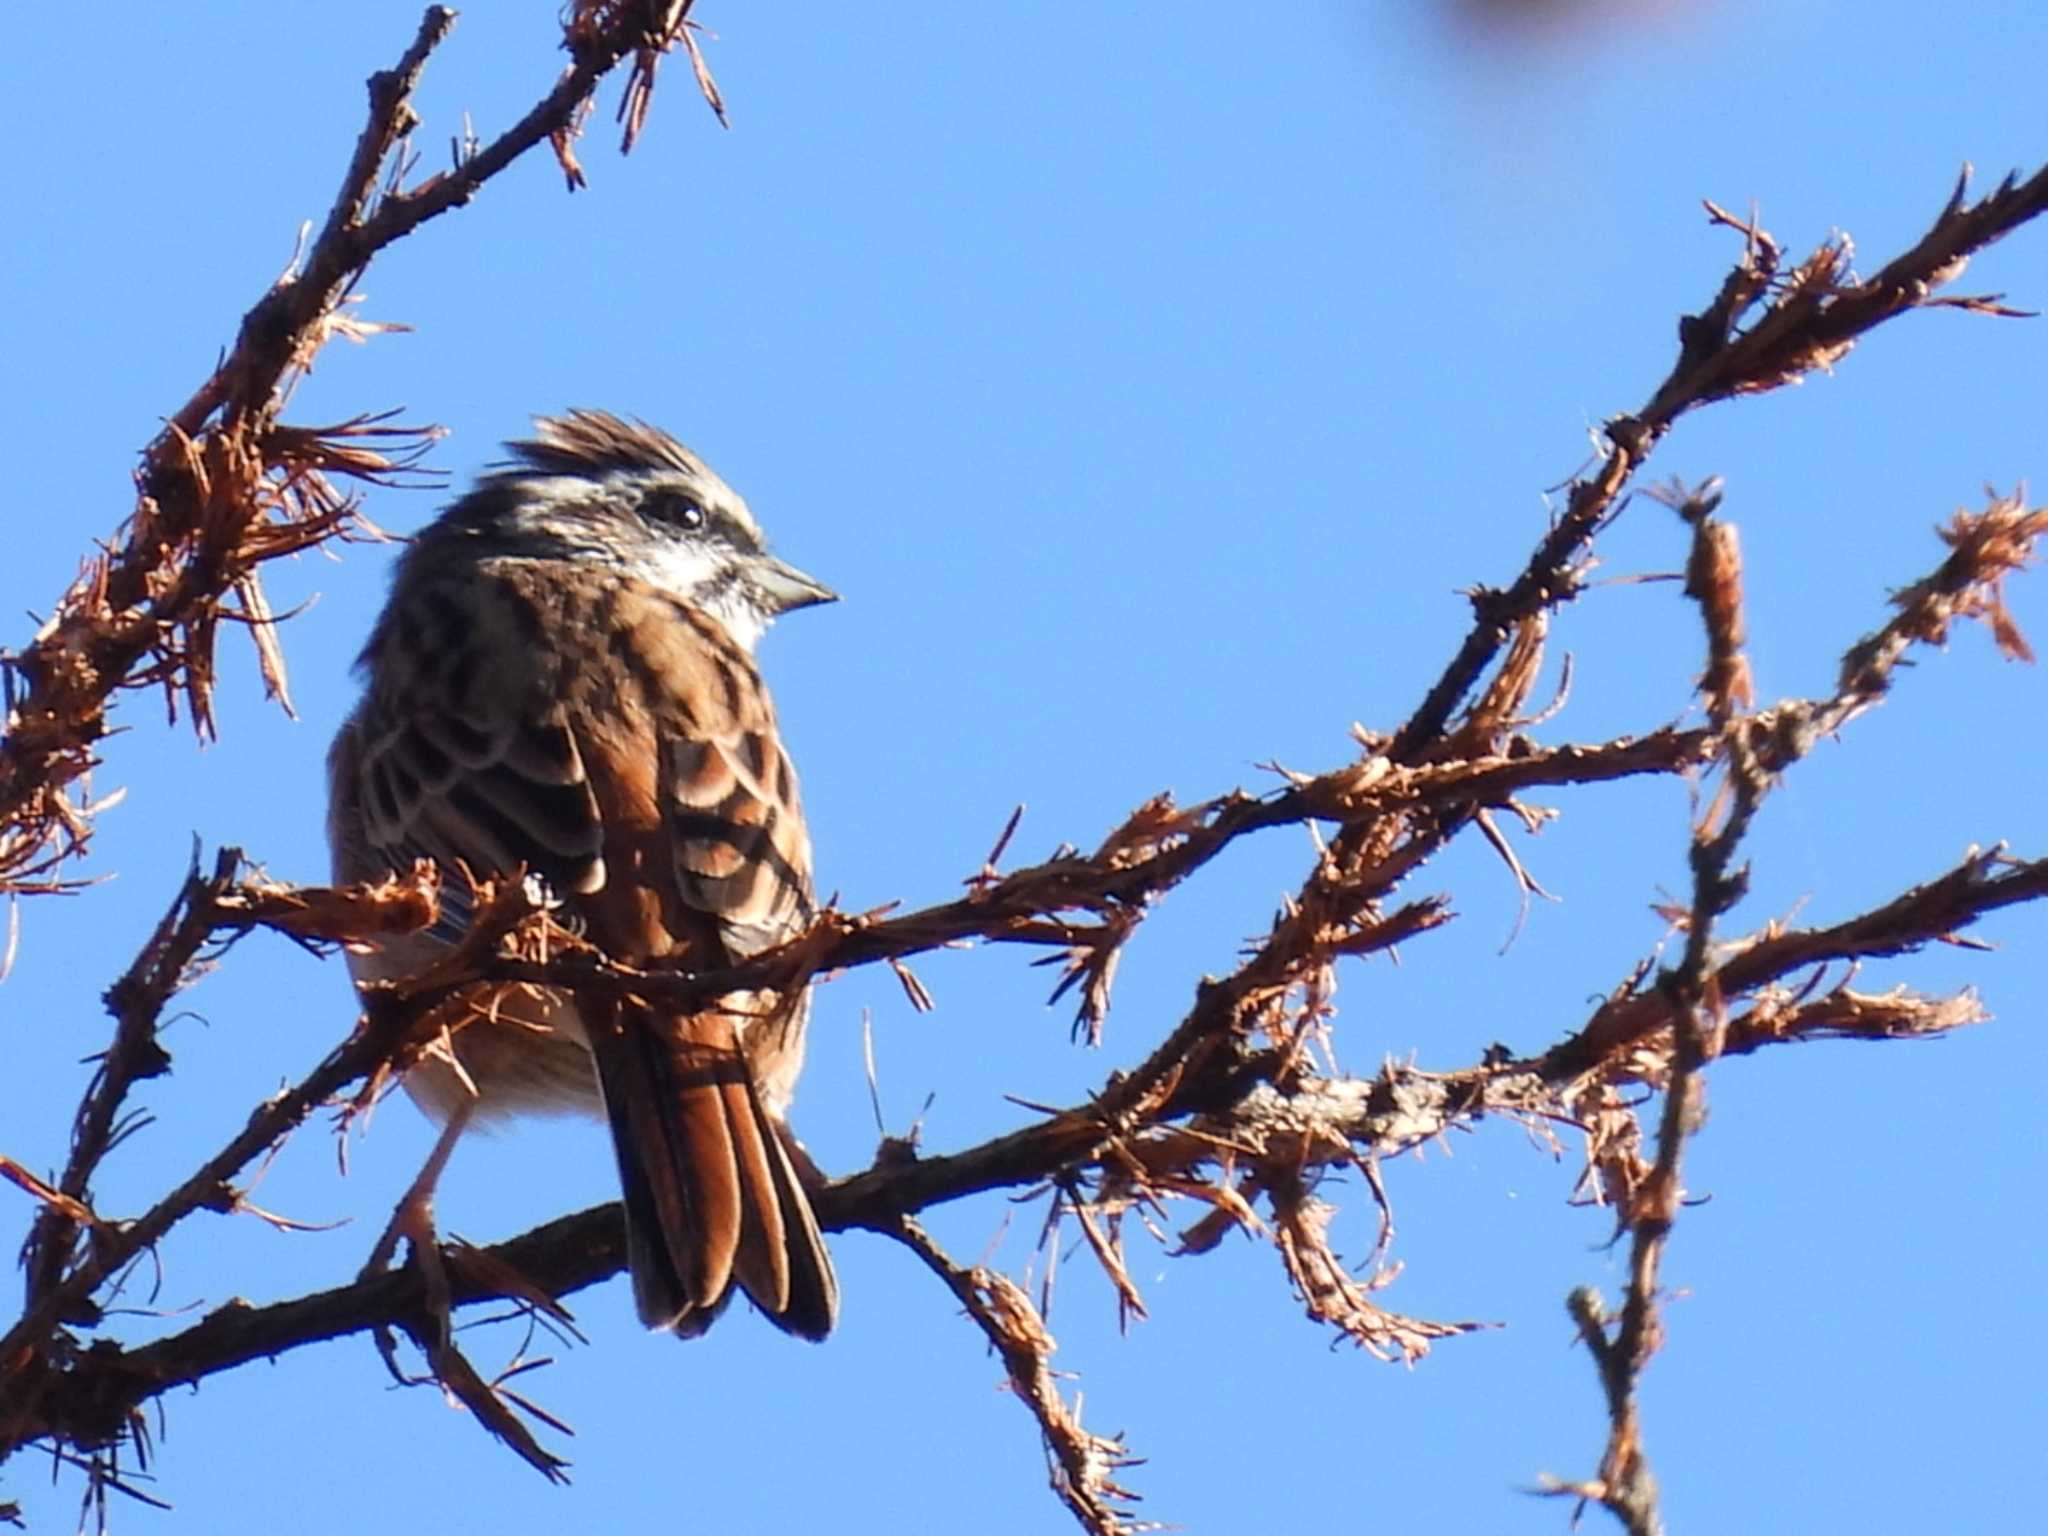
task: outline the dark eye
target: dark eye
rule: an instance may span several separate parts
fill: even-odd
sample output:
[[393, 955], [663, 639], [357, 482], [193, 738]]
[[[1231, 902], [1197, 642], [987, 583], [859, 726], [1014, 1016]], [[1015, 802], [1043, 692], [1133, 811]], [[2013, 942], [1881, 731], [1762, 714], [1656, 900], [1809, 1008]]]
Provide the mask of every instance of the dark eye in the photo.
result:
[[687, 496], [679, 493], [661, 493], [651, 498], [646, 510], [654, 519], [683, 531], [695, 532], [703, 529], [707, 523], [707, 514], [701, 506]]

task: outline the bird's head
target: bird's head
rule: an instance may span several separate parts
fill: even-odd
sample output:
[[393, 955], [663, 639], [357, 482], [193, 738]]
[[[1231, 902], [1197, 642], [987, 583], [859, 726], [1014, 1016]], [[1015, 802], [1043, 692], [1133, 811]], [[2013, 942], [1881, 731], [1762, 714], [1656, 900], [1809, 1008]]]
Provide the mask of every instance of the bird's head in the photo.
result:
[[418, 538], [418, 554], [448, 558], [574, 559], [601, 562], [668, 591], [717, 620], [736, 641], [750, 650], [773, 618], [794, 609], [837, 599], [833, 590], [768, 552], [764, 536], [743, 498], [693, 452], [657, 428], [599, 411], [578, 409], [559, 416], [537, 418], [534, 437], [506, 444], [513, 458], [493, 467]]

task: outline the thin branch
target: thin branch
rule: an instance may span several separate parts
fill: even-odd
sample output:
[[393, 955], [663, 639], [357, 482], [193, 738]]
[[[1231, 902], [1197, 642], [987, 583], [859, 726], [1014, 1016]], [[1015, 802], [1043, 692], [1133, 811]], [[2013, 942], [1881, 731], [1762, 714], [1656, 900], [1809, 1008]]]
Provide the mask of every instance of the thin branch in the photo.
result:
[[1726, 780], [1694, 828], [1690, 853], [1694, 880], [1682, 959], [1658, 978], [1657, 990], [1670, 1010], [1672, 1040], [1654, 1163], [1617, 1214], [1631, 1238], [1629, 1283], [1619, 1317], [1611, 1319], [1591, 1287], [1575, 1289], [1568, 1305], [1596, 1365], [1607, 1401], [1610, 1433], [1596, 1478], [1552, 1489], [1603, 1504], [1633, 1536], [1663, 1536], [1658, 1490], [1644, 1446], [1636, 1388], [1662, 1337], [1659, 1279], [1663, 1255], [1684, 1197], [1681, 1174], [1684, 1145], [1704, 1118], [1704, 1067], [1720, 1053], [1726, 1003], [1712, 948], [1715, 924], [1744, 894], [1749, 880], [1733, 861], [1773, 780], [1749, 742], [1750, 723], [1741, 713], [1751, 702], [1750, 670], [1742, 651], [1745, 631], [1740, 557], [1734, 528], [1715, 517], [1721, 499], [1717, 483], [1692, 491], [1674, 490], [1665, 499], [1694, 529], [1685, 591], [1701, 608], [1709, 658], [1700, 683], [1710, 720], [1721, 737]]
[[[213, 733], [214, 640], [228, 595], [240, 594], [269, 691], [283, 697], [283, 664], [256, 569], [263, 563], [348, 533], [359, 525], [355, 505], [329, 483], [333, 474], [381, 484], [410, 465], [438, 429], [387, 427], [371, 417], [330, 429], [290, 429], [277, 422], [292, 383], [329, 338], [378, 330], [344, 315], [358, 279], [373, 257], [427, 222], [465, 203], [517, 158], [570, 127], [603, 77], [631, 52], [652, 80], [650, 57], [677, 42], [673, 27], [650, 32], [641, 3], [609, 5], [602, 17], [572, 16], [570, 67], [526, 115], [492, 142], [409, 190], [385, 170], [419, 120], [410, 101], [429, 57], [454, 28], [455, 11], [431, 5], [395, 67], [370, 77], [368, 116], [318, 238], [243, 317], [233, 347], [142, 454], [136, 509], [109, 550], [90, 559], [25, 652], [0, 655], [8, 685], [5, 735], [0, 737], [0, 895], [64, 889], [54, 871], [84, 851], [93, 807], [76, 788], [94, 766], [114, 693], [123, 688], [162, 685], [173, 713], [182, 700], [203, 736]], [[365, 443], [379, 434], [399, 440], [394, 452], [378, 451]]]
[[1052, 1488], [1090, 1536], [1134, 1536], [1137, 1532], [1160, 1529], [1155, 1523], [1134, 1521], [1125, 1507], [1138, 1496], [1114, 1481], [1127, 1467], [1139, 1464], [1120, 1437], [1103, 1437], [1081, 1426], [1078, 1398], [1070, 1408], [1056, 1384], [1049, 1361], [1057, 1346], [1040, 1313], [1022, 1289], [1000, 1273], [981, 1266], [965, 1267], [950, 1258], [916, 1221], [906, 1216], [898, 1219], [887, 1233], [912, 1251], [949, 1288], [1002, 1361], [1015, 1395], [1037, 1420], [1048, 1456]]
[[[171, 1059], [156, 1039], [158, 1021], [167, 999], [184, 985], [201, 950], [220, 926], [216, 903], [234, 884], [241, 863], [239, 850], [222, 849], [210, 878], [201, 878], [195, 864], [179, 894], [130, 969], [106, 992], [106, 1003], [116, 1022], [114, 1035], [87, 1090], [74, 1123], [71, 1151], [55, 1188], [65, 1200], [89, 1208], [91, 1181], [114, 1141], [127, 1096], [135, 1084], [168, 1071]], [[70, 1261], [81, 1225], [75, 1213], [58, 1202], [47, 1202], [38, 1216], [23, 1249], [27, 1306], [32, 1311], [43, 1302]]]
[[[1845, 237], [1825, 241], [1788, 279], [1780, 279], [1780, 245], [1758, 226], [1734, 220], [1708, 203], [1710, 218], [1745, 234], [1745, 249], [1707, 309], [1680, 322], [1680, 356], [1641, 411], [1611, 420], [1603, 431], [1602, 461], [1590, 477], [1573, 480], [1563, 513], [1511, 585], [1473, 591], [1474, 623], [1456, 654], [1394, 739], [1388, 753], [1396, 762], [1415, 762], [1443, 733], [1454, 712], [1525, 617], [1572, 601], [1582, 587], [1590, 543], [1615, 514], [1627, 484], [1681, 414], [1712, 401], [1792, 384], [1842, 358], [1862, 335], [1910, 309], [1940, 305], [1935, 292], [1961, 276], [1970, 256], [2048, 210], [2048, 167], [2022, 182], [2010, 174], [1986, 199], [1966, 203], [1970, 171], [1966, 165], [1947, 203], [1921, 240], [1864, 283], [1847, 280]], [[1747, 330], [1740, 325], [1762, 305]]]

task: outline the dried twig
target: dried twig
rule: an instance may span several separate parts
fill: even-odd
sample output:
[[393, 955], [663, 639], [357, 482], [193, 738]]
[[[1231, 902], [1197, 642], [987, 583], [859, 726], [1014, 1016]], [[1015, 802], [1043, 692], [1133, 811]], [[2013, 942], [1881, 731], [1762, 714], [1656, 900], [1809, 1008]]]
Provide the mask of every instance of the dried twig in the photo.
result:
[[106, 993], [106, 1003], [115, 1020], [115, 1032], [83, 1099], [74, 1124], [70, 1154], [55, 1189], [61, 1199], [45, 1201], [23, 1249], [27, 1309], [40, 1307], [74, 1257], [74, 1245], [85, 1224], [78, 1213], [90, 1208], [90, 1184], [107, 1152], [138, 1122], [123, 1119], [123, 1107], [134, 1084], [166, 1072], [171, 1060], [156, 1038], [157, 1024], [167, 999], [186, 983], [203, 948], [213, 939], [219, 925], [216, 903], [232, 888], [241, 863], [239, 851], [227, 848], [218, 855], [211, 878], [202, 878], [195, 864], [180, 893], [133, 965]]
[[5, 735], [0, 737], [0, 896], [65, 889], [56, 871], [85, 850], [93, 807], [82, 791], [118, 689], [161, 686], [174, 713], [181, 700], [202, 734], [213, 734], [214, 641], [223, 616], [247, 619], [268, 690], [284, 699], [284, 668], [258, 567], [360, 527], [355, 502], [335, 489], [334, 476], [383, 485], [410, 467], [437, 431], [389, 425], [389, 416], [365, 417], [326, 428], [294, 428], [278, 420], [292, 383], [328, 339], [386, 330], [347, 317], [356, 282], [374, 256], [432, 219], [464, 204], [523, 153], [570, 128], [602, 78], [630, 52], [652, 88], [652, 59], [675, 42], [689, 5], [672, 3], [673, 21], [651, 31], [639, 3], [577, 8], [570, 19], [571, 66], [530, 112], [492, 141], [409, 189], [389, 167], [418, 120], [410, 102], [428, 58], [454, 28], [454, 11], [431, 5], [399, 63], [369, 80], [369, 114], [327, 218], [312, 244], [244, 316], [232, 349], [142, 454], [136, 508], [110, 549], [92, 558], [23, 653], [1, 656], [9, 682]]
[[1720, 1053], [1726, 1002], [1713, 957], [1714, 926], [1747, 889], [1747, 873], [1735, 868], [1734, 856], [1771, 784], [1771, 775], [1750, 744], [1744, 710], [1752, 701], [1749, 667], [1742, 651], [1744, 632], [1740, 560], [1734, 528], [1714, 517], [1721, 498], [1716, 483], [1691, 491], [1675, 490], [1666, 498], [1695, 532], [1685, 588], [1702, 610], [1709, 659], [1700, 684], [1709, 717], [1721, 738], [1726, 781], [1694, 828], [1691, 855], [1694, 883], [1682, 959], [1657, 979], [1673, 1025], [1655, 1161], [1641, 1180], [1631, 1182], [1617, 1219], [1631, 1235], [1630, 1278], [1621, 1314], [1611, 1320], [1590, 1286], [1573, 1291], [1569, 1306], [1599, 1372], [1610, 1417], [1609, 1440], [1595, 1479], [1555, 1485], [1554, 1491], [1601, 1503], [1635, 1536], [1662, 1536], [1657, 1489], [1642, 1442], [1636, 1383], [1663, 1336], [1658, 1309], [1660, 1263], [1684, 1195], [1680, 1174], [1684, 1144], [1704, 1116], [1703, 1068]]
[[1602, 460], [1590, 477], [1573, 480], [1563, 513], [1510, 587], [1475, 589], [1473, 627], [1427, 697], [1395, 737], [1388, 754], [1399, 762], [1412, 762], [1435, 740], [1522, 618], [1576, 598], [1584, 580], [1586, 550], [1612, 516], [1630, 479], [1682, 413], [1719, 399], [1781, 387], [1840, 360], [1866, 332], [1912, 308], [1944, 305], [1935, 292], [1960, 277], [1970, 256], [2048, 210], [2048, 167], [2023, 181], [2009, 175], [1989, 197], [1966, 203], [1970, 171], [1966, 166], [1945, 206], [1921, 240], [1863, 283], [1847, 279], [1845, 239], [1833, 236], [1788, 277], [1780, 277], [1781, 246], [1753, 222], [1736, 221], [1708, 202], [1709, 218], [1744, 233], [1745, 249], [1710, 306], [1680, 323], [1680, 357], [1643, 408], [1606, 424]]
[[1128, 1536], [1160, 1526], [1134, 1520], [1126, 1506], [1138, 1496], [1114, 1480], [1128, 1467], [1139, 1464], [1120, 1437], [1104, 1437], [1082, 1427], [1078, 1397], [1071, 1407], [1060, 1393], [1049, 1362], [1057, 1346], [1040, 1313], [1020, 1287], [1001, 1274], [981, 1266], [965, 1267], [952, 1260], [916, 1221], [906, 1216], [898, 1219], [888, 1233], [917, 1255], [950, 1289], [1002, 1361], [1014, 1393], [1036, 1419], [1045, 1443], [1054, 1490], [1090, 1536]]

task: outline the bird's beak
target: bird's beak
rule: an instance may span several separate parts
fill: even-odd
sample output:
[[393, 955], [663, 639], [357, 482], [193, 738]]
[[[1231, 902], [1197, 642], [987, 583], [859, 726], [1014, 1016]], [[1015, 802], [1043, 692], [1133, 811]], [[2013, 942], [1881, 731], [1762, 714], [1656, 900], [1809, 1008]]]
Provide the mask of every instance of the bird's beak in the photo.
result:
[[787, 563], [770, 557], [757, 572], [758, 584], [779, 614], [810, 606], [839, 600], [838, 593]]

